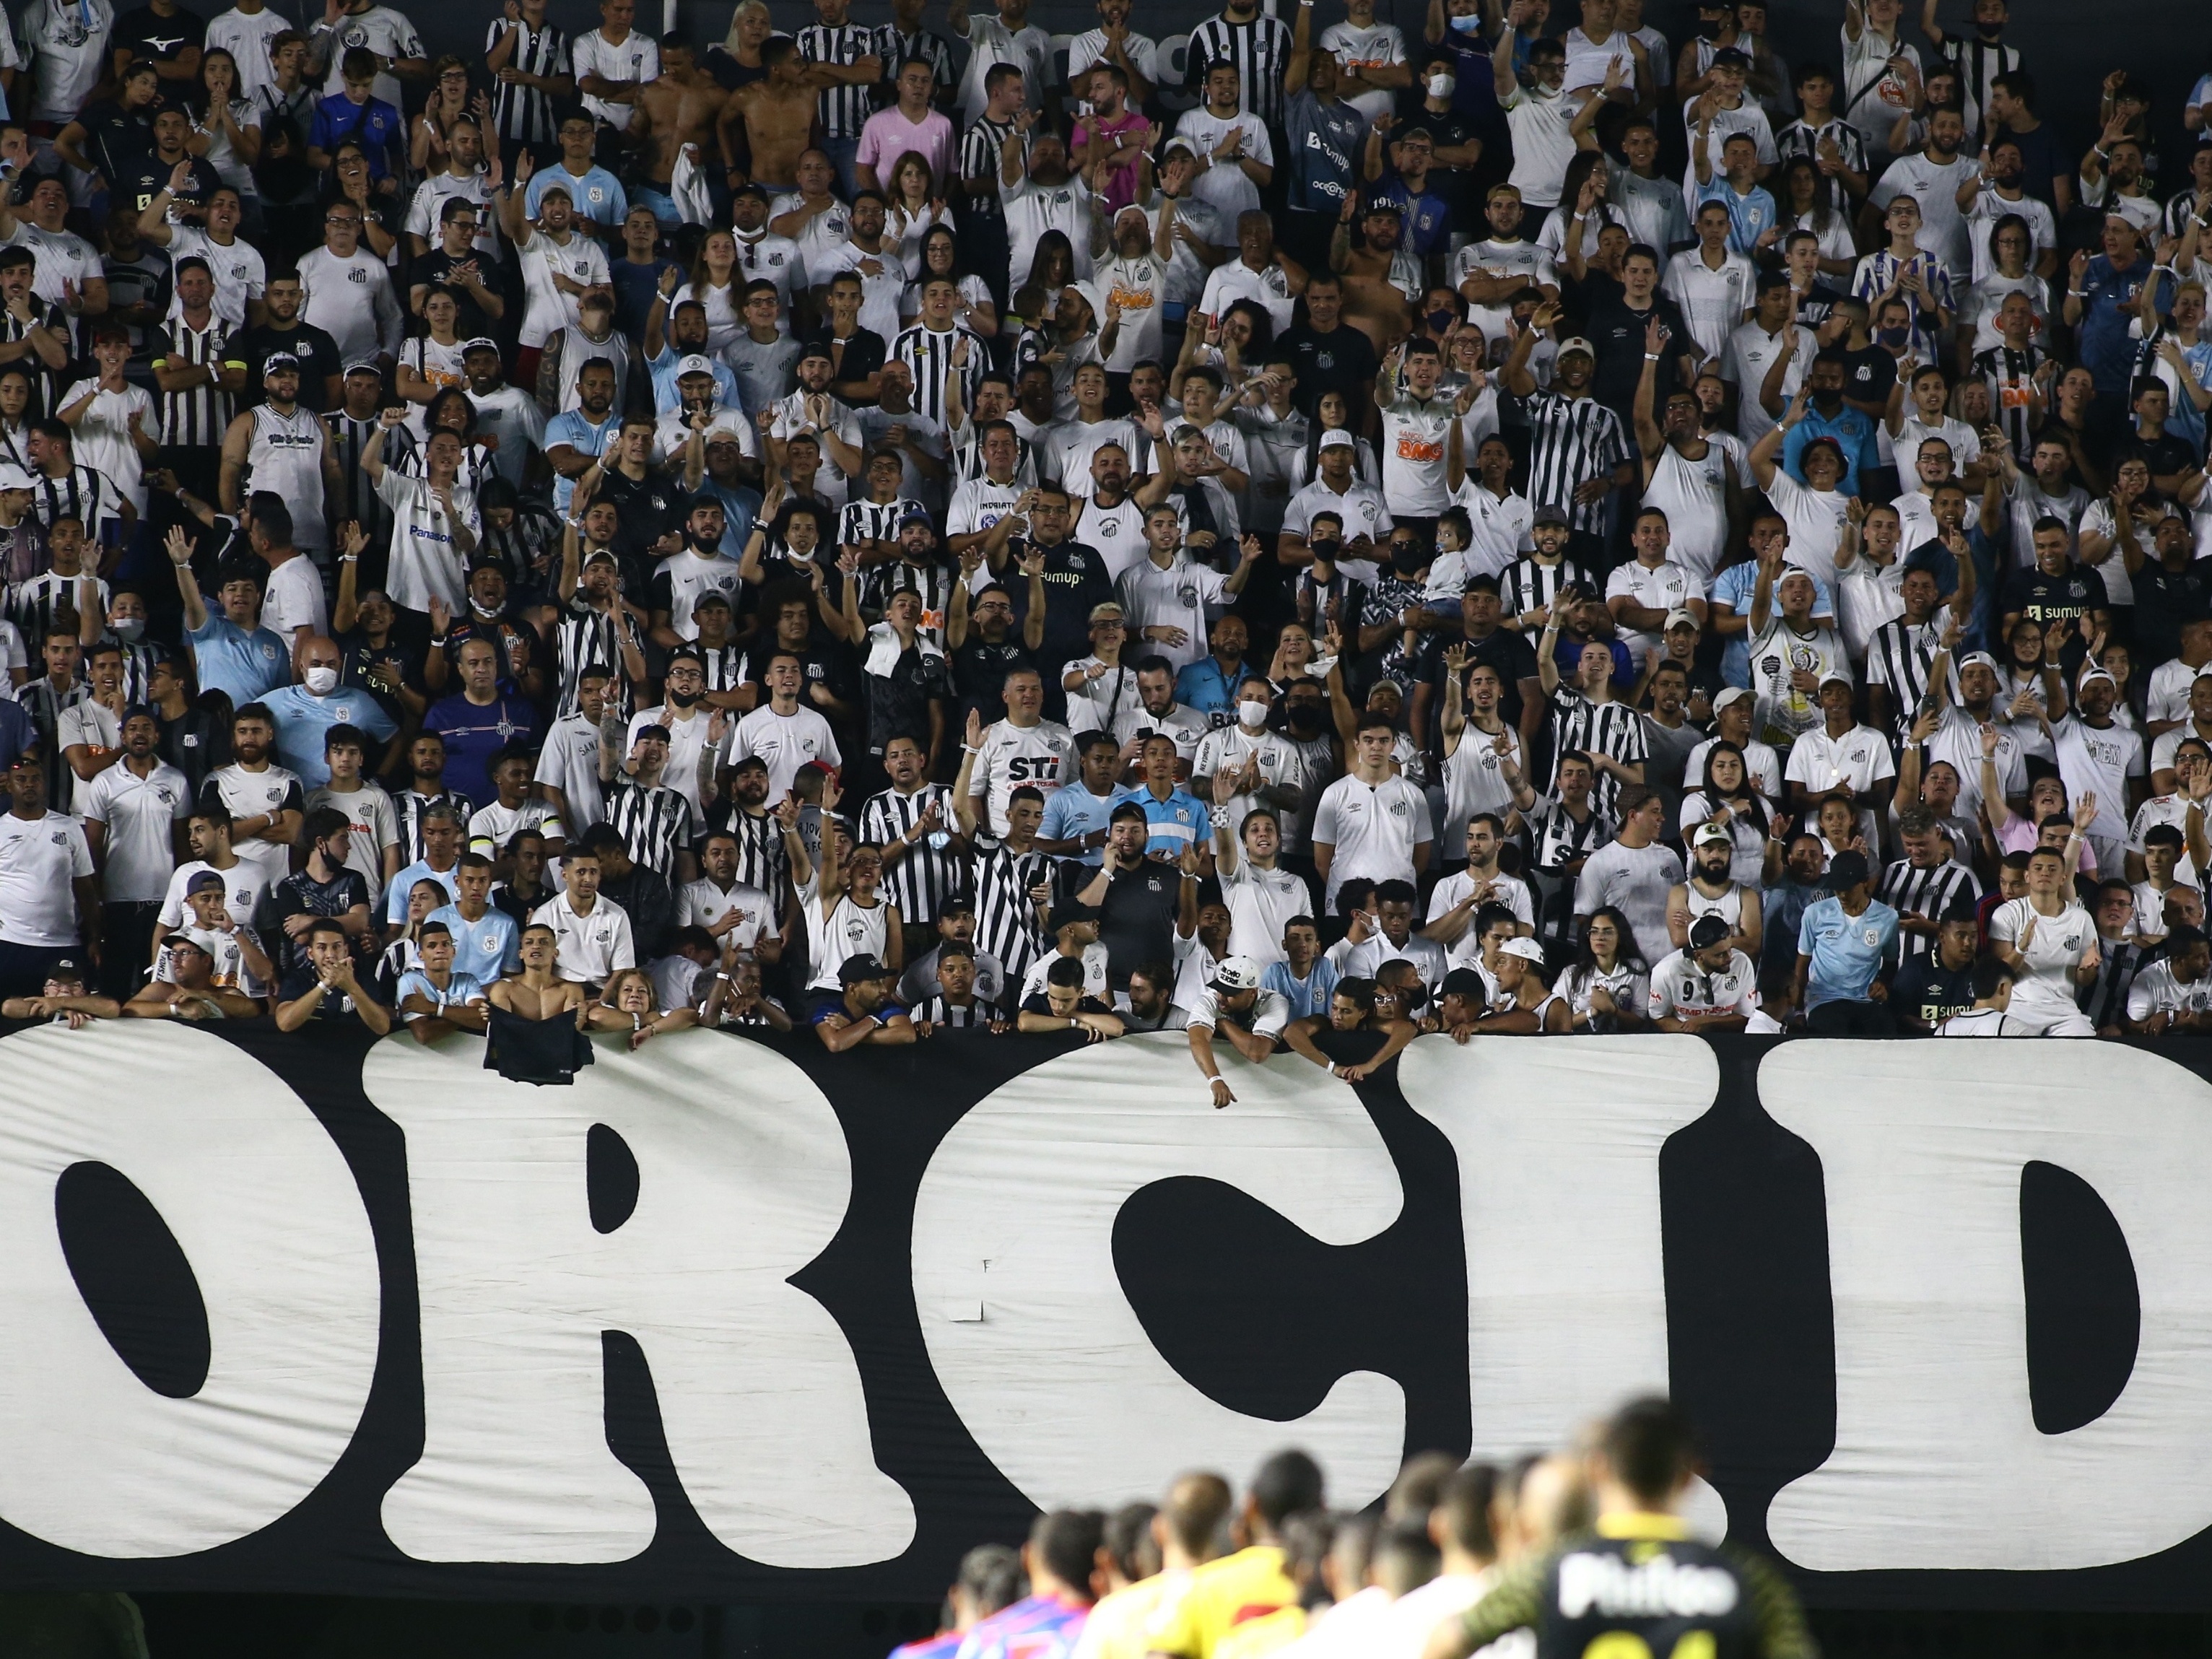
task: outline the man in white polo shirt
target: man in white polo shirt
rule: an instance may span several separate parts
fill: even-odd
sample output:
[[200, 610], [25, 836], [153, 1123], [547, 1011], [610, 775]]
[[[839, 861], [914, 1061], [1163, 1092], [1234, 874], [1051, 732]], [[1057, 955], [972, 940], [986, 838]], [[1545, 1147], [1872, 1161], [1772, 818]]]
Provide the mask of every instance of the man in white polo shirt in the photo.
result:
[[565, 981], [601, 986], [612, 973], [637, 964], [630, 919], [619, 905], [599, 896], [600, 863], [597, 854], [572, 847], [562, 861], [562, 893], [532, 913], [531, 922], [551, 927], [556, 939], [556, 974]]

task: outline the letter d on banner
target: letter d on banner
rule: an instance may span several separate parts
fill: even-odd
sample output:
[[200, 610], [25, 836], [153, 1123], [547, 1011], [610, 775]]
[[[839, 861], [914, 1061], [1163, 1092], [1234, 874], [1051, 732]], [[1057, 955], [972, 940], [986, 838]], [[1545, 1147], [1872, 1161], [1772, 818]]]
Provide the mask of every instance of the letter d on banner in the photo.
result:
[[[656, 1519], [651, 1495], [606, 1441], [601, 1332], [628, 1331], [646, 1354], [674, 1468], [701, 1520], [724, 1545], [762, 1565], [797, 1568], [863, 1565], [899, 1555], [912, 1538], [915, 1517], [905, 1492], [875, 1466], [860, 1379], [841, 1328], [817, 1301], [786, 1281], [829, 1244], [851, 1196], [850, 1158], [834, 1109], [798, 1066], [767, 1048], [706, 1032], [684, 1032], [632, 1054], [608, 1043], [568, 1088], [514, 1084], [481, 1068], [479, 1044], [435, 1051], [406, 1041], [380, 1044], [363, 1065], [365, 1091], [405, 1129], [421, 1297], [426, 1437], [422, 1458], [386, 1496], [383, 1522], [394, 1543], [416, 1559], [587, 1563], [628, 1559], [652, 1542]], [[590, 1219], [586, 1143], [595, 1122], [623, 1136], [640, 1170], [635, 1212], [603, 1237]]]
[[[377, 1353], [380, 1287], [374, 1238], [351, 1170], [307, 1105], [259, 1061], [216, 1037], [177, 1024], [122, 1021], [78, 1032], [48, 1024], [0, 1043], [0, 1423], [6, 1424], [7, 1455], [0, 1459], [0, 1518], [52, 1544], [91, 1555], [142, 1559], [199, 1553], [251, 1534], [279, 1520], [313, 1491], [349, 1443], [368, 1399]], [[128, 1178], [161, 1215], [189, 1264], [204, 1305], [210, 1345], [205, 1382], [187, 1399], [157, 1395], [126, 1365], [94, 1320], [65, 1260], [57, 1223], [57, 1182], [68, 1168], [85, 1161], [107, 1164]]]
[[[1765, 1058], [1758, 1086], [1765, 1111], [1813, 1145], [1823, 1166], [1836, 1344], [1837, 1443], [1826, 1462], [1778, 1494], [1767, 1518], [1772, 1544], [1797, 1565], [1826, 1572], [1893, 1568], [2066, 1570], [2127, 1561], [2172, 1547], [2212, 1524], [2212, 1419], [2202, 1408], [2212, 1333], [2212, 1089], [2192, 1073], [2144, 1051], [2091, 1041], [1853, 1042], [1800, 1040]], [[2132, 1376], [2099, 1419], [2060, 1435], [2039, 1432], [2030, 1403], [2021, 1221], [2021, 1170], [2033, 1159], [2065, 1168], [2095, 1188], [2124, 1232], [2138, 1280], [2142, 1325]]]
[[[1669, 1378], [1659, 1174], [1659, 1152], [1673, 1132], [1701, 1118], [1715, 1102], [1719, 1071], [1711, 1047], [1691, 1035], [1645, 1035], [1545, 1043], [1510, 1036], [1477, 1038], [1463, 1048], [1437, 1036], [1418, 1038], [1398, 1060], [1400, 1086], [1409, 1105], [1445, 1133], [1457, 1157], [1468, 1297], [1468, 1351], [1474, 1457], [1506, 1461], [1529, 1448], [1567, 1443], [1583, 1425], [1636, 1393], [1668, 1390]], [[1701, 1531], [1717, 1539], [1726, 1532], [1726, 1509], [1717, 1492], [1698, 1480], [1690, 1513]]]

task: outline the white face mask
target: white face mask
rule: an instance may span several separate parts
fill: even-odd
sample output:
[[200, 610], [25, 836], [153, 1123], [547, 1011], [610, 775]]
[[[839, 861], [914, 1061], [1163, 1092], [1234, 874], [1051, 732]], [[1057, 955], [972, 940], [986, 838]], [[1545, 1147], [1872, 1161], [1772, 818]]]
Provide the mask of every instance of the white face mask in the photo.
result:
[[319, 696], [326, 696], [337, 688], [339, 674], [337, 670], [326, 665], [316, 665], [307, 669], [303, 677], [306, 687], [312, 694]]
[[1430, 76], [1425, 84], [1430, 95], [1440, 99], [1449, 98], [1455, 93], [1456, 83], [1455, 76], [1448, 73], [1438, 73]]
[[1248, 728], [1256, 728], [1263, 726], [1270, 712], [1269, 705], [1264, 702], [1246, 701], [1238, 702], [1237, 709], [1240, 723]]

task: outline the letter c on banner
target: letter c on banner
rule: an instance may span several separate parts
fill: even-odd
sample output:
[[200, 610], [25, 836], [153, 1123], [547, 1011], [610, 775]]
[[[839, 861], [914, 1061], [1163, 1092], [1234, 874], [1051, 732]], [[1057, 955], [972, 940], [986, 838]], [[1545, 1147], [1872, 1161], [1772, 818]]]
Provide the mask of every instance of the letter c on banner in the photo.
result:
[[[567, 1088], [515, 1084], [481, 1069], [481, 1047], [381, 1043], [364, 1064], [364, 1089], [406, 1132], [422, 1313], [426, 1438], [422, 1458], [386, 1495], [382, 1520], [392, 1540], [416, 1560], [581, 1563], [628, 1559], [651, 1543], [656, 1522], [651, 1493], [609, 1449], [600, 1333], [626, 1330], [645, 1352], [672, 1462], [695, 1510], [716, 1539], [752, 1561], [791, 1569], [863, 1565], [898, 1556], [914, 1537], [915, 1511], [903, 1489], [876, 1467], [859, 1370], [841, 1328], [820, 1303], [786, 1281], [825, 1249], [844, 1218], [851, 1192], [850, 1157], [835, 1111], [805, 1073], [772, 1050], [717, 1034], [686, 1031], [631, 1054], [608, 1042]], [[605, 1236], [593, 1228], [586, 1167], [595, 1123], [620, 1134], [638, 1165], [636, 1206]]]
[[1194, 1467], [1226, 1467], [1240, 1474], [1271, 1452], [1297, 1443], [1322, 1462], [1334, 1504], [1357, 1509], [1389, 1487], [1403, 1455], [1404, 1398], [1395, 1380], [1362, 1370], [1341, 1376], [1313, 1413], [1286, 1423], [1250, 1417], [1215, 1402], [1183, 1379], [1154, 1348], [1121, 1287], [1111, 1250], [1115, 1221], [1127, 1199], [1152, 1182], [1180, 1176], [1211, 1177], [1242, 1189], [1328, 1245], [1354, 1244], [1387, 1228], [1403, 1207], [1403, 1193], [1388, 1150], [1352, 1090], [1294, 1055], [1254, 1066], [1216, 1045], [1237, 1103], [1216, 1111], [1181, 1034], [1154, 1034], [1078, 1048], [1010, 1080], [961, 1119], [936, 1152], [916, 1195], [913, 1249], [914, 1286], [922, 1329], [939, 1382], [985, 1455], [1040, 1508], [1157, 1496], [1176, 1474]]
[[[1779, 1047], [1764, 1059], [1758, 1087], [1767, 1114], [1810, 1143], [1820, 1156], [1826, 1194], [1837, 1371], [1836, 1446], [1822, 1467], [1785, 1486], [1771, 1504], [1767, 1529], [1776, 1548], [1800, 1567], [1828, 1572], [1897, 1568], [2074, 1570], [2135, 1559], [2177, 1545], [2212, 1524], [2212, 1416], [2203, 1410], [2204, 1369], [2212, 1339], [2212, 1089], [2191, 1073], [2151, 1054], [2112, 1043], [2058, 1040], [1896, 1043], [1806, 1040]], [[2038, 1431], [2030, 1398], [2021, 1215], [2022, 1170], [2033, 1159], [2059, 1165], [2094, 1187], [2124, 1233], [2139, 1283], [2141, 1329], [2132, 1376], [2101, 1418], [2058, 1435]]]
[[[0, 1460], [0, 1518], [46, 1542], [88, 1555], [140, 1559], [198, 1553], [249, 1535], [281, 1519], [315, 1489], [349, 1443], [368, 1399], [377, 1355], [381, 1287], [371, 1228], [349, 1167], [319, 1122], [290, 1089], [252, 1056], [214, 1036], [172, 1024], [119, 1021], [76, 1033], [53, 1024], [18, 1033], [0, 1044], [0, 1421], [7, 1425], [8, 1454]], [[149, 1199], [188, 1261], [205, 1307], [211, 1353], [204, 1382], [188, 1398], [167, 1398], [145, 1385], [110, 1345], [76, 1284], [57, 1228], [56, 1186], [69, 1167], [89, 1160], [113, 1166]]]
[[[1505, 1462], [1528, 1448], [1567, 1443], [1584, 1424], [1637, 1393], [1667, 1390], [1669, 1376], [1658, 1156], [1668, 1136], [1710, 1110], [1718, 1086], [1718, 1067], [1709, 1045], [1689, 1035], [1643, 1035], [1547, 1043], [1514, 1036], [1479, 1037], [1462, 1048], [1440, 1036], [1419, 1037], [1398, 1060], [1400, 1086], [1410, 1105], [1444, 1133], [1457, 1155], [1468, 1286], [1472, 1456]], [[1724, 1534], [1726, 1509], [1717, 1491], [1698, 1480], [1689, 1514], [1702, 1533]]]

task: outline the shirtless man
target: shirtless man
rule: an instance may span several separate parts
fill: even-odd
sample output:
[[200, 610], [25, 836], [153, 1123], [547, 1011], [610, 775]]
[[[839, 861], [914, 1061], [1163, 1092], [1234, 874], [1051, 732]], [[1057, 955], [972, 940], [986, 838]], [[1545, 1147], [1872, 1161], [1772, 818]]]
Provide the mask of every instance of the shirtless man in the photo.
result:
[[[799, 158], [812, 145], [817, 93], [794, 41], [776, 36], [763, 44], [760, 52], [766, 75], [728, 95], [717, 124], [718, 139], [732, 190], [748, 182], [757, 182], [772, 192], [787, 192], [796, 188]], [[734, 137], [741, 121], [750, 155], [750, 171], [738, 164]]]
[[[1394, 270], [1401, 258], [1402, 219], [1390, 203], [1371, 204], [1364, 217], [1364, 246], [1353, 246], [1350, 234], [1358, 194], [1347, 193], [1332, 247], [1331, 264], [1341, 278], [1343, 320], [1369, 334], [1378, 356], [1409, 333], [1412, 325], [1411, 306], [1404, 291], [1392, 279]], [[1419, 282], [1420, 265], [1415, 261], [1410, 265]]]
[[705, 144], [715, 134], [731, 94], [696, 67], [693, 46], [687, 41], [671, 34], [660, 43], [661, 76], [639, 88], [633, 109], [629, 132], [646, 140], [645, 180], [631, 197], [632, 205], [647, 205], [665, 228], [682, 222], [671, 191], [673, 168], [685, 146], [692, 147], [694, 164], [704, 166]]
[[583, 985], [558, 978], [554, 972], [558, 939], [552, 927], [542, 922], [532, 922], [525, 927], [518, 943], [522, 971], [496, 981], [489, 990], [489, 1001], [495, 1006], [520, 1018], [539, 1022], [581, 1012], [588, 1002]]

